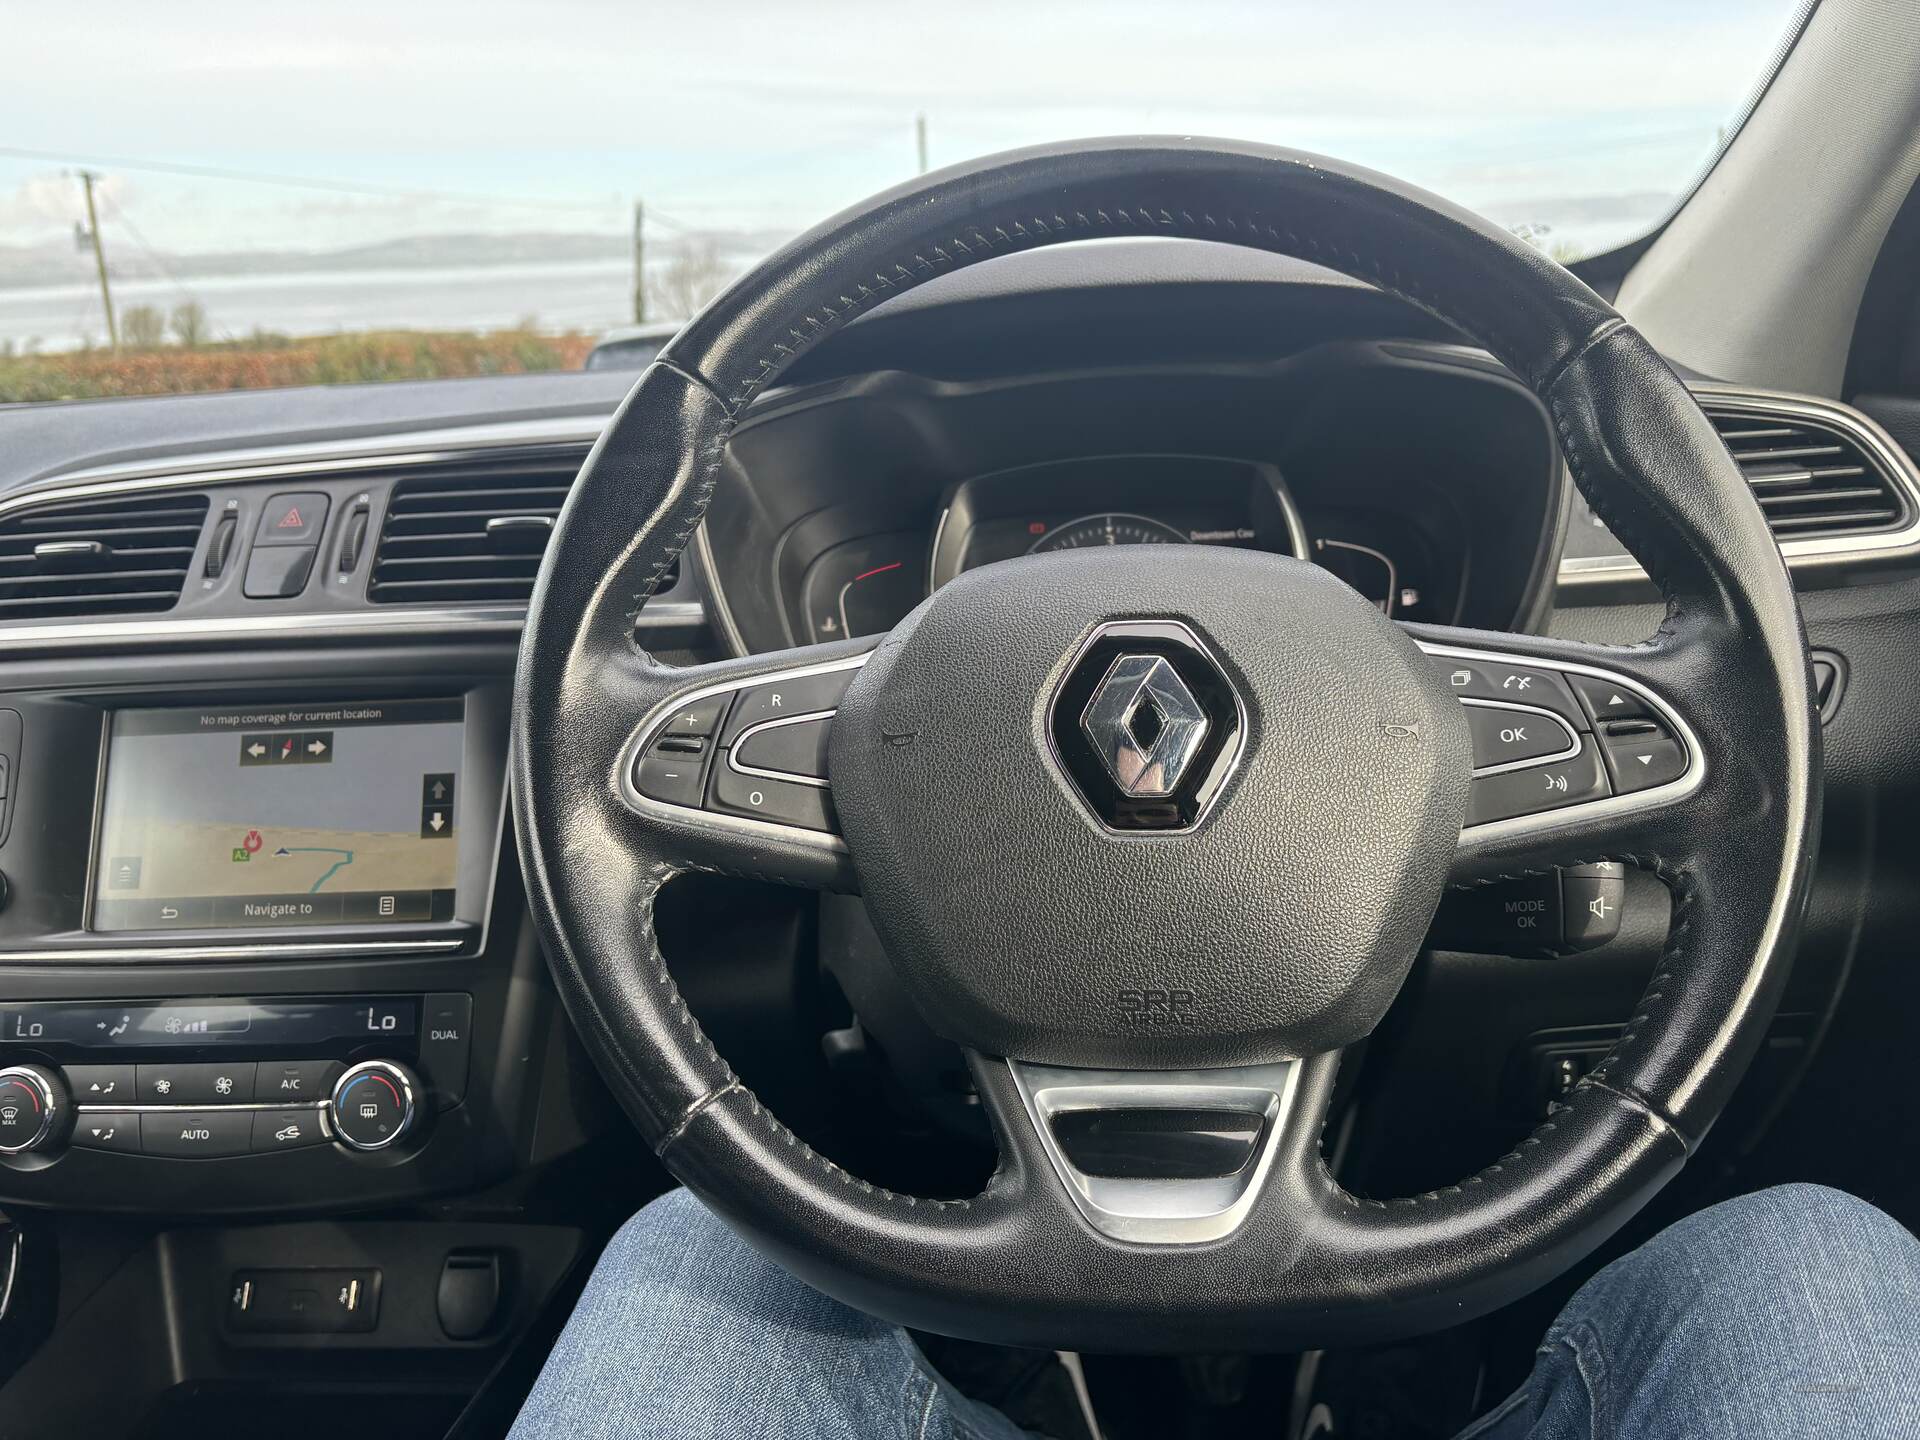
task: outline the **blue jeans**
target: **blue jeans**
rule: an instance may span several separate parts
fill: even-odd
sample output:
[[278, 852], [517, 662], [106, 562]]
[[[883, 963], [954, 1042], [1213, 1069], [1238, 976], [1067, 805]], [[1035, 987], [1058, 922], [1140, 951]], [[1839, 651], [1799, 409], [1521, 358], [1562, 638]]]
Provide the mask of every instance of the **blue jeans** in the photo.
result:
[[[1526, 1386], [1464, 1432], [1460, 1440], [1565, 1440], [1569, 1437], [1713, 1440], [1760, 1437], [1920, 1437], [1920, 1242], [1872, 1205], [1827, 1188], [1792, 1185], [1743, 1197], [1693, 1215], [1600, 1272], [1579, 1291], [1547, 1332]], [[514, 1427], [511, 1440], [671, 1437], [680, 1440], [1014, 1440], [1023, 1433], [1001, 1414], [961, 1395], [933, 1372], [905, 1332], [822, 1296], [749, 1248], [687, 1193], [679, 1190], [648, 1205], [611, 1242]]]

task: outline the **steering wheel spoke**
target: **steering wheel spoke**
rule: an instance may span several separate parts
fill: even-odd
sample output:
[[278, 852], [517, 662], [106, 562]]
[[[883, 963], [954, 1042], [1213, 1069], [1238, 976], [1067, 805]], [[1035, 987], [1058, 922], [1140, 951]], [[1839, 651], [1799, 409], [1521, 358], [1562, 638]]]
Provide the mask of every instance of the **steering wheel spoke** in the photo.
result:
[[1421, 626], [1413, 635], [1465, 710], [1473, 740], [1473, 775], [1469, 803], [1451, 878], [1458, 884], [1545, 865], [1579, 863], [1650, 852], [1670, 852], [1691, 842], [1692, 802], [1709, 781], [1705, 745], [1688, 717], [1684, 682], [1687, 642], [1649, 647], [1604, 647]]
[[687, 669], [646, 666], [648, 703], [625, 741], [616, 769], [621, 802], [654, 832], [651, 843], [684, 868], [719, 870], [801, 885], [847, 888], [852, 884], [847, 848], [834, 809], [827, 760], [831, 722], [848, 685], [870, 654], [870, 642], [811, 647]]
[[[1303, 1077], [1319, 1061], [1296, 1059], [1203, 1070], [1086, 1069], [982, 1058], [977, 1064], [1004, 1067], [1018, 1101], [1016, 1112], [993, 1087], [982, 1087], [1001, 1126], [1030, 1126], [1051, 1174], [1083, 1219], [1101, 1234], [1118, 1241], [1152, 1245], [1190, 1245], [1225, 1240], [1239, 1230], [1258, 1204], [1291, 1140], [1315, 1144], [1324, 1115], [1327, 1088], [1303, 1085]], [[1177, 997], [1151, 997], [1160, 1007], [1178, 1003]]]

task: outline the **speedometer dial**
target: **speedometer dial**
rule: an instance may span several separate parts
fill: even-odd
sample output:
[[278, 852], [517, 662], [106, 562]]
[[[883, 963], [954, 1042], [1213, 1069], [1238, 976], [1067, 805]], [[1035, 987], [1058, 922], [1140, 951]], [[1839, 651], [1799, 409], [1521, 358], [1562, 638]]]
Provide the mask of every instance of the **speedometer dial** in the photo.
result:
[[1030, 553], [1116, 545], [1161, 543], [1182, 544], [1190, 543], [1187, 534], [1152, 518], [1135, 514], [1109, 513], [1081, 517], [1056, 527], [1045, 534], [1030, 547]]

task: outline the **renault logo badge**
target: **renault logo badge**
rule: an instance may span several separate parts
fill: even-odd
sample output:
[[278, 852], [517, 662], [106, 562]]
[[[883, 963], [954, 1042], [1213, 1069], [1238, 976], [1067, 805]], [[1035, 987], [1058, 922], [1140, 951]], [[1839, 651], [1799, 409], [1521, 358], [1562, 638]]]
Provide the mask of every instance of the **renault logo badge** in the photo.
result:
[[1079, 720], [1083, 731], [1120, 790], [1129, 797], [1150, 798], [1172, 795], [1204, 743], [1211, 723], [1207, 713], [1170, 662], [1159, 654], [1125, 653], [1117, 657], [1097, 685]]

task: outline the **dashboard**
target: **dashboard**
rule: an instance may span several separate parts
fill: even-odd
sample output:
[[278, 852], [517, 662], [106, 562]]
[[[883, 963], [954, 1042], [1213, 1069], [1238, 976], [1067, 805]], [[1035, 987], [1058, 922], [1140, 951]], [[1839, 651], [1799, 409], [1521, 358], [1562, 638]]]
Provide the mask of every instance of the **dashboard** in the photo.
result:
[[[12, 442], [0, 483], [0, 881], [0, 1056], [59, 1123], [23, 1139], [0, 1120], [0, 1200], [57, 1207], [331, 1210], [502, 1180], [568, 1127], [534, 1120], [546, 1090], [530, 1057], [565, 1033], [523, 902], [505, 813], [508, 705], [520, 626], [546, 534], [626, 378], [595, 374], [43, 409], [5, 417]], [[1528, 630], [1619, 612], [1651, 629], [1650, 591], [1606, 528], [1574, 503], [1546, 414], [1495, 361], [1373, 291], [1262, 273], [1079, 289], [1054, 285], [936, 305], [922, 291], [850, 330], [742, 417], [712, 510], [676, 579], [635, 615], [635, 643], [667, 657], [710, 658], [881, 633], [965, 570], [1122, 543], [1248, 548], [1326, 567], [1394, 619]], [[1814, 587], [1822, 565], [1904, 563], [1920, 513], [1912, 466], [1865, 418], [1808, 401], [1711, 395], [1738, 443], [1766, 445], [1787, 420], [1836, 440], [1833, 490], [1757, 449], [1749, 472], [1783, 502], [1783, 541]], [[1829, 536], [1808, 530], [1809, 498], [1872, 506]], [[183, 1157], [236, 1168], [210, 1193], [203, 1170], [149, 1165]], [[395, 1130], [365, 1148], [353, 1140], [360, 1119]], [[294, 1092], [310, 1112], [256, 1122]]]

